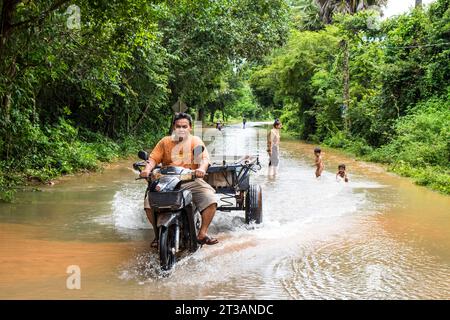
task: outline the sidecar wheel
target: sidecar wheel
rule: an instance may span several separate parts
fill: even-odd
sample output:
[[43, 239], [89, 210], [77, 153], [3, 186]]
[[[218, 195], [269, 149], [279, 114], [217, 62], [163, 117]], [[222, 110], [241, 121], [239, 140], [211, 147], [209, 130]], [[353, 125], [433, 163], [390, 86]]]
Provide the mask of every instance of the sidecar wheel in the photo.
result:
[[253, 221], [257, 224], [261, 224], [263, 220], [262, 199], [262, 191], [260, 185], [251, 185], [245, 195], [245, 222], [248, 224]]

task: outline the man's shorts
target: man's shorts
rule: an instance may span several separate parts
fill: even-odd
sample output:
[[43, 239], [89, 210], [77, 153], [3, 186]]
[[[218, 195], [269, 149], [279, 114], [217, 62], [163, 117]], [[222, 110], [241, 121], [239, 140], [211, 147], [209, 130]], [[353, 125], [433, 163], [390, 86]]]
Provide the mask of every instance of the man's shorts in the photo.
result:
[[[203, 178], [197, 178], [193, 181], [187, 182], [182, 183], [181, 189], [186, 190], [190, 190], [192, 194], [194, 204], [201, 213], [205, 209], [212, 204], [217, 204], [216, 196], [215, 191]], [[149, 201], [147, 196], [144, 201], [144, 208], [150, 208]]]

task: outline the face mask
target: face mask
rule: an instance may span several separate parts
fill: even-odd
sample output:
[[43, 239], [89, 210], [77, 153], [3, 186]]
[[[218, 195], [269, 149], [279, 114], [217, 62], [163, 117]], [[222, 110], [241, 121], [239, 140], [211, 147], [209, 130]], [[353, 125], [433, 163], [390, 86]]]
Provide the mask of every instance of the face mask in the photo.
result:
[[176, 128], [175, 131], [174, 130], [176, 136], [181, 137], [185, 137], [187, 135], [188, 131], [187, 129], [181, 128]]
[[175, 141], [181, 141], [189, 135], [189, 131], [188, 128], [174, 128], [172, 136], [172, 139]]

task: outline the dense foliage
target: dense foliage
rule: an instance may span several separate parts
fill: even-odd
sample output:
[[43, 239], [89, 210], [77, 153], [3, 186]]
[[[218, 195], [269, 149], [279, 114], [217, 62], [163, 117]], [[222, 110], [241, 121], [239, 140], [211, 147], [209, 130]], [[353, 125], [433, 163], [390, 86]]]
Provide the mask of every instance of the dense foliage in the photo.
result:
[[95, 170], [99, 161], [107, 161], [141, 147], [150, 147], [158, 137], [167, 133], [172, 112], [171, 105], [179, 99], [187, 102], [191, 113], [198, 112], [201, 119], [207, 111], [213, 114], [226, 103], [242, 99], [245, 84], [239, 82], [239, 69], [243, 63], [254, 63], [286, 40], [288, 7], [283, 0], [165, 0], [102, 0], [96, 1], [38, 0], [0, 0], [0, 199], [10, 199], [14, 191], [14, 187], [25, 179], [46, 181], [59, 175], [83, 169]]

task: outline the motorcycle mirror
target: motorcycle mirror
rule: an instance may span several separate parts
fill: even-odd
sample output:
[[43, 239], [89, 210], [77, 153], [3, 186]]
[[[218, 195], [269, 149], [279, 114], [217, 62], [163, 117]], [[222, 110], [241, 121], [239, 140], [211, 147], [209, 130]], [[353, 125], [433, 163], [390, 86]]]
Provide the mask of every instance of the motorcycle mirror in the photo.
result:
[[138, 153], [138, 157], [143, 160], [145, 161], [148, 160], [148, 153], [146, 151], [140, 150]]

